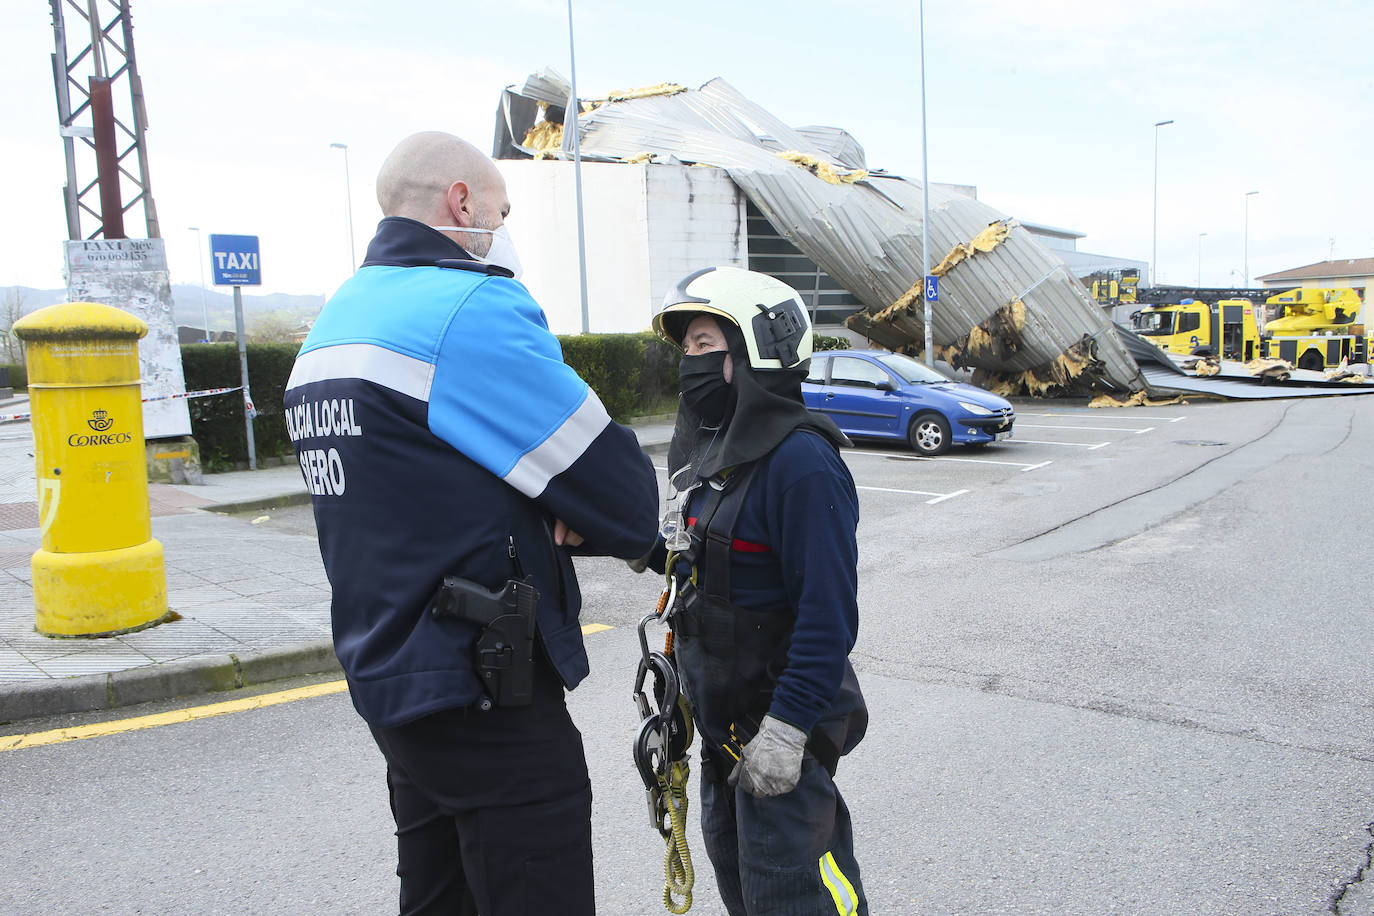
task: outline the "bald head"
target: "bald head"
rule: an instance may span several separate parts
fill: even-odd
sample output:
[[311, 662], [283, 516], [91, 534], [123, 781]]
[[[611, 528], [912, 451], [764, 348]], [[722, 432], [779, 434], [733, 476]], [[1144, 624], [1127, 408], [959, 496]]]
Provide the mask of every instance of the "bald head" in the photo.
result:
[[379, 172], [376, 185], [378, 201], [384, 215], [406, 217], [433, 225], [455, 225], [488, 228], [494, 212], [498, 226], [509, 209], [504, 181], [492, 160], [471, 144], [453, 135], [441, 132], [420, 132], [407, 137], [388, 156]]

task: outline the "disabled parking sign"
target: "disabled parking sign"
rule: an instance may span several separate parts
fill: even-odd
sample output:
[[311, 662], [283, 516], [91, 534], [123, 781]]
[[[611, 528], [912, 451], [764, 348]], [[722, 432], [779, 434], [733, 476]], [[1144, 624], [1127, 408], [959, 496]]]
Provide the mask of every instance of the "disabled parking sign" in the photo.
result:
[[939, 302], [939, 295], [938, 276], [928, 275], [925, 279], [925, 297], [927, 301], [934, 302]]

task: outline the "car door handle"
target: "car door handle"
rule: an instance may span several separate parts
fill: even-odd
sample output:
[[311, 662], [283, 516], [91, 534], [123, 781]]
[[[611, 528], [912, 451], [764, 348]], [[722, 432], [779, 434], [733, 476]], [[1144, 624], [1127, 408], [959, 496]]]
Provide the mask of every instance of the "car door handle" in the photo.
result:
[[827, 400], [833, 399], [835, 395], [832, 393], [827, 392], [825, 396]]

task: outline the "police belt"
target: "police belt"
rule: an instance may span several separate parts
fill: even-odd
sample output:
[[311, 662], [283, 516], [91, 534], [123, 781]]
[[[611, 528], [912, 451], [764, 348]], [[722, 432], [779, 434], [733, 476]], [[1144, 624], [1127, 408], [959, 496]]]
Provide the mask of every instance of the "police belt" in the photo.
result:
[[533, 577], [508, 580], [503, 588], [493, 591], [471, 581], [454, 576], [446, 576], [427, 606], [428, 612], [438, 619], [451, 618], [483, 626], [475, 643], [475, 665], [489, 699], [483, 706], [495, 705], [505, 707], [530, 705], [533, 695], [533, 650], [536, 628], [536, 610], [540, 592], [533, 586]]

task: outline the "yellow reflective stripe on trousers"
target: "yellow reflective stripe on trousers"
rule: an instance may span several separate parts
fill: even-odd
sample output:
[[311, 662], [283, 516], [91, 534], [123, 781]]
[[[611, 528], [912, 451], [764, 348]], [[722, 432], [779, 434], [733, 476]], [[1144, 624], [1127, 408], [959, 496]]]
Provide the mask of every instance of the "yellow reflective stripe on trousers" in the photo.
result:
[[858, 902], [857, 896], [852, 885], [837, 865], [832, 853], [827, 852], [819, 861], [821, 879], [830, 893], [840, 916], [856, 916]]

